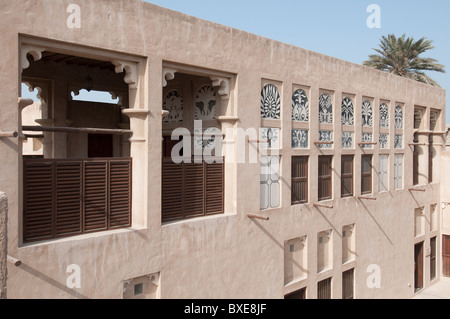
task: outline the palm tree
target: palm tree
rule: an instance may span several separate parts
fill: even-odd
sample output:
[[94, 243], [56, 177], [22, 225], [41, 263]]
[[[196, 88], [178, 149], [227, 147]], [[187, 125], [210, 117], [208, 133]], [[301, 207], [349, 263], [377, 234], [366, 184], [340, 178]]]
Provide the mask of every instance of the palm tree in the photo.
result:
[[438, 61], [432, 58], [420, 58], [420, 54], [435, 48], [432, 45], [432, 41], [428, 40], [424, 37], [416, 41], [411, 37], [406, 38], [405, 34], [398, 38], [392, 34], [387, 36], [383, 36], [379, 45], [380, 49], [374, 49], [379, 55], [375, 54], [369, 56], [369, 60], [363, 62], [363, 65], [412, 79], [421, 82], [433, 85], [438, 86], [437, 82], [430, 78], [424, 71], [433, 71], [445, 73], [444, 66], [437, 63]]

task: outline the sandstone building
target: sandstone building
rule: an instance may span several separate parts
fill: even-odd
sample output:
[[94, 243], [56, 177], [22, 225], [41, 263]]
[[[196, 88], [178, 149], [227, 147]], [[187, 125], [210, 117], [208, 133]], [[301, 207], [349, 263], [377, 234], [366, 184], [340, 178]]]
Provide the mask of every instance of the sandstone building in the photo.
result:
[[[0, 190], [8, 196], [8, 255], [23, 262], [19, 267], [8, 264], [8, 298], [331, 298], [409, 298], [450, 274], [450, 196], [445, 177], [450, 167], [450, 154], [445, 147], [445, 91], [437, 88], [192, 17], [136, 0], [56, 1], [22, 0], [3, 1], [0, 9], [2, 90], [0, 128], [6, 135], [0, 138]], [[39, 115], [34, 124], [21, 119], [32, 101], [20, 99], [22, 82], [39, 91]], [[178, 128], [182, 133], [183, 158], [199, 150], [214, 156], [217, 161], [210, 163], [205, 156], [194, 162], [174, 163], [172, 155], [180, 140], [170, 138]], [[72, 97], [83, 89], [109, 92], [120, 101], [116, 104], [75, 101]], [[23, 141], [37, 142], [39, 153], [23, 156]], [[222, 148], [211, 151], [211, 145], [220, 139]]]

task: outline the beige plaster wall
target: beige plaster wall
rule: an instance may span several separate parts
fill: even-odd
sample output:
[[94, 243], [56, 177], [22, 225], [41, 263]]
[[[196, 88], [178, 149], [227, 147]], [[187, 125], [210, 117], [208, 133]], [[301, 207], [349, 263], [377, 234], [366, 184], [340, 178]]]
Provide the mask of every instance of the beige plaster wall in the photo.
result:
[[[113, 55], [120, 53], [144, 59], [139, 72], [139, 107], [150, 111], [144, 131], [146, 142], [138, 146], [143, 155], [133, 162], [135, 175], [146, 185], [146, 192], [139, 195], [133, 213], [143, 214], [141, 227], [26, 245], [21, 244], [20, 207], [21, 199], [19, 141], [14, 139], [0, 140], [0, 152], [4, 157], [4, 164], [0, 168], [0, 188], [10, 197], [9, 249], [12, 256], [23, 261], [21, 268], [9, 268], [8, 289], [10, 298], [123, 298], [123, 280], [160, 272], [160, 297], [166, 298], [281, 298], [287, 293], [307, 285], [309, 299], [317, 296], [317, 281], [333, 276], [333, 298], [340, 298], [342, 272], [355, 266], [356, 298], [408, 298], [414, 294], [414, 242], [429, 238], [414, 238], [414, 209], [423, 206], [427, 212], [431, 204], [440, 202], [440, 188], [438, 183], [424, 186], [425, 192], [409, 192], [408, 188], [412, 187], [412, 153], [408, 145], [412, 141], [414, 104], [445, 110], [445, 91], [292, 46], [160, 8], [143, 2], [119, 0], [79, 1], [82, 20], [80, 29], [67, 28], [67, 7], [71, 1], [44, 0], [2, 2], [0, 25], [2, 37], [0, 68], [2, 72], [0, 83], [5, 93], [0, 98], [2, 109], [1, 130], [16, 130], [18, 125], [17, 107], [19, 63], [17, 48], [21, 35], [51, 40], [54, 45], [66, 49], [68, 44], [75, 46], [80, 52], [92, 54], [91, 46]], [[226, 211], [224, 215], [161, 225], [160, 217], [162, 68], [165, 61], [236, 74], [233, 101], [239, 127], [244, 129], [269, 124], [260, 120], [260, 91], [264, 81], [277, 82], [282, 98], [282, 119], [274, 124], [282, 127], [282, 206], [278, 209], [259, 212], [259, 164], [231, 164], [232, 176], [227, 180], [232, 194], [225, 206], [236, 208]], [[313, 144], [310, 150], [294, 152], [290, 148], [291, 123], [290, 110], [293, 85], [309, 86], [311, 142], [318, 139], [317, 105], [320, 89], [333, 92], [335, 111], [335, 141], [340, 141], [340, 103], [343, 93], [353, 93], [357, 121], [355, 127], [356, 136], [360, 136], [360, 107], [363, 96], [372, 97], [375, 110], [381, 99], [390, 101], [391, 120], [396, 102], [405, 104], [405, 190], [393, 191], [393, 181], [390, 177], [390, 192], [377, 194], [377, 177], [374, 173], [375, 201], [339, 198], [339, 169], [333, 173], [334, 198], [324, 204], [333, 205], [333, 209], [314, 208], [311, 204], [317, 202], [317, 184], [312, 182], [310, 186], [310, 204], [290, 207], [290, 155], [310, 155], [310, 181], [315, 181], [319, 151]], [[284, 241], [307, 235], [307, 280], [284, 287]], [[317, 233], [332, 229], [333, 265], [331, 270], [317, 274]], [[355, 224], [356, 260], [342, 266], [342, 227]], [[368, 265], [377, 264], [381, 270], [381, 289], [369, 289], [366, 284]], [[67, 288], [67, 267], [73, 264], [79, 265], [81, 270], [81, 288]], [[334, 150], [322, 154], [335, 154], [334, 167], [340, 167], [340, 154], [345, 153], [337, 142]], [[269, 221], [252, 220], [247, 217], [248, 212], [270, 217]], [[355, 146], [355, 173], [360, 170], [359, 159], [363, 152]], [[388, 151], [392, 173], [395, 150]], [[376, 165], [379, 151], [376, 146], [372, 151]], [[356, 196], [360, 185], [359, 178], [355, 178]], [[375, 121], [373, 134], [377, 136], [378, 125]], [[391, 147], [394, 134], [391, 130]]]

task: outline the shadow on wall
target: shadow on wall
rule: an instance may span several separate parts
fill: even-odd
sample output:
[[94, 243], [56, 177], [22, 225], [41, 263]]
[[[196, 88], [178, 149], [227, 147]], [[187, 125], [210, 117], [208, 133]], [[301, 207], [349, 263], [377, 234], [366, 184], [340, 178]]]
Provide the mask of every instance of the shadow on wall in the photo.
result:
[[[68, 288], [65, 284], [61, 283], [45, 274], [23, 263], [19, 266], [19, 269], [25, 271], [33, 276], [38, 278], [45, 282], [62, 291], [75, 298], [80, 299], [89, 299], [88, 297], [83, 295], [84, 294], [79, 293], [72, 289]], [[44, 296], [40, 296], [44, 298], [46, 297]]]

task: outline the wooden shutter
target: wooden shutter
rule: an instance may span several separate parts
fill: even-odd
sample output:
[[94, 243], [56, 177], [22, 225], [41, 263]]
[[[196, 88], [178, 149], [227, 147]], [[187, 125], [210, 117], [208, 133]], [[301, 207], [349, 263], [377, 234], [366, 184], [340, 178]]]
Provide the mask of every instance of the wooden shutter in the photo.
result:
[[163, 161], [162, 188], [162, 220], [166, 221], [184, 218], [184, 196], [183, 192], [184, 188], [184, 166], [181, 164], [174, 164], [171, 160]]
[[107, 165], [106, 161], [86, 161], [84, 169], [84, 227], [85, 231], [95, 231], [102, 230], [107, 228], [107, 186], [108, 182], [107, 177]]
[[318, 200], [324, 200], [331, 199], [332, 179], [331, 175], [332, 169], [332, 156], [319, 156], [319, 165], [318, 188]]
[[430, 246], [431, 250], [430, 259], [430, 280], [434, 280], [436, 277], [437, 265], [436, 260], [437, 254], [436, 256], [437, 248], [437, 237], [435, 237], [430, 239]]
[[306, 288], [304, 288], [294, 292], [287, 295], [286, 295], [284, 299], [306, 299]]
[[318, 282], [318, 299], [331, 299], [331, 278], [329, 278], [322, 281]]
[[206, 184], [205, 191], [205, 197], [206, 215], [217, 214], [223, 213], [224, 209], [224, 167], [223, 163], [213, 163], [209, 164], [205, 163]]
[[291, 170], [291, 202], [294, 206], [294, 204], [299, 204], [308, 202], [308, 162], [309, 158], [306, 156], [298, 156], [292, 157]]
[[450, 277], [450, 236], [443, 235], [443, 249], [442, 247], [443, 252], [443, 275], [446, 277]]
[[82, 187], [83, 183], [82, 174], [82, 161], [62, 161], [60, 162], [55, 162], [56, 172], [56, 236], [70, 234], [78, 234], [82, 232]]
[[109, 165], [109, 228], [131, 227], [131, 173], [132, 172], [131, 161], [110, 160]]
[[104, 230], [112, 228], [122, 228], [131, 226], [131, 174], [132, 170], [131, 159], [110, 159], [87, 160], [25, 159], [24, 164], [24, 190], [23, 237], [25, 242], [76, 235], [81, 233]]
[[354, 158], [353, 154], [348, 156], [342, 156], [341, 161], [341, 196], [344, 197], [349, 197], [353, 196], [353, 176]]
[[23, 218], [24, 222], [24, 241], [28, 241], [51, 238], [54, 234], [54, 217], [53, 213], [54, 203], [54, 169], [52, 162], [24, 160], [24, 194], [27, 194], [24, 198], [24, 214]]
[[204, 169], [203, 164], [189, 163], [185, 165], [185, 186], [184, 191], [185, 195], [184, 199], [185, 209], [185, 217], [192, 217], [204, 215], [204, 186], [205, 188]]
[[361, 193], [364, 194], [368, 194], [372, 193], [372, 155], [364, 155], [362, 156], [361, 167]]
[[219, 214], [224, 213], [224, 163], [213, 163], [209, 164], [205, 162], [199, 163], [185, 163], [175, 164], [169, 159], [163, 159], [162, 172], [162, 222], [208, 215]]
[[354, 268], [343, 273], [342, 285], [342, 295], [343, 299], [354, 299]]

